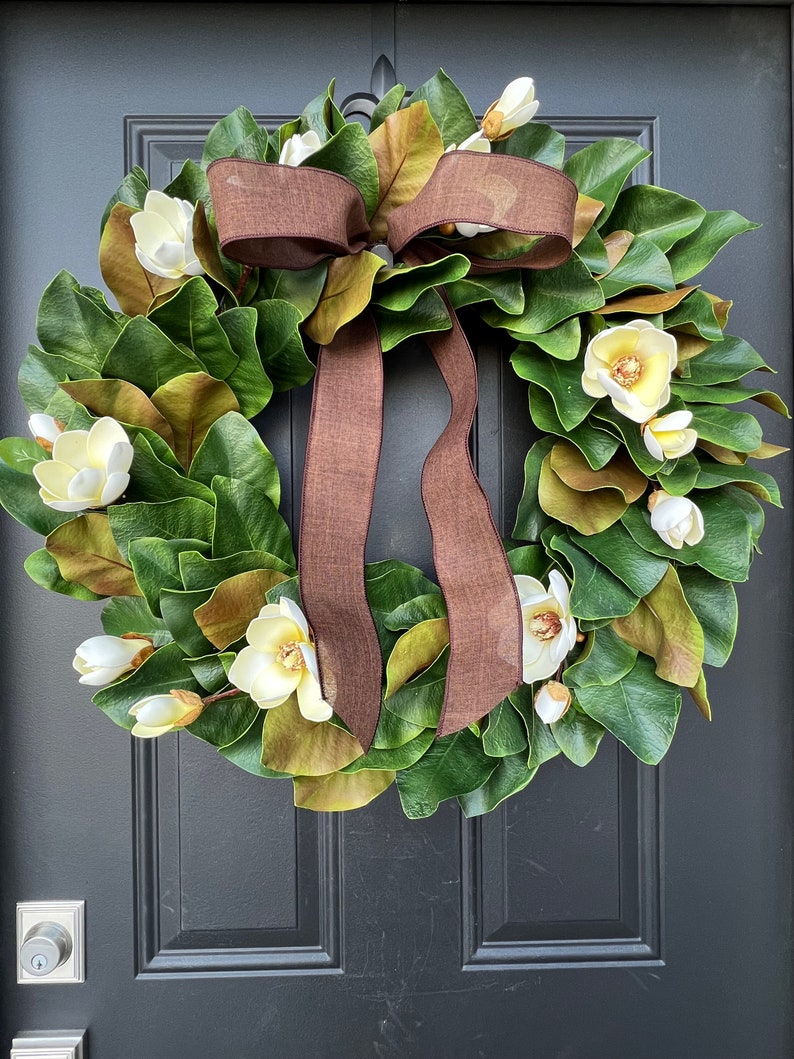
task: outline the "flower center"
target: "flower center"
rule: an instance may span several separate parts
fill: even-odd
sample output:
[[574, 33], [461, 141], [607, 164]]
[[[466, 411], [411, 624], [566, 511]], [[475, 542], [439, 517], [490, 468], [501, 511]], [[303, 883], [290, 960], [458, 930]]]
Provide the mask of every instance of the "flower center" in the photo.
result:
[[530, 633], [540, 640], [545, 641], [552, 639], [559, 634], [562, 628], [562, 624], [557, 614], [552, 611], [547, 611], [535, 615], [529, 622], [528, 626]]
[[282, 644], [277, 654], [277, 660], [285, 669], [295, 672], [305, 667], [305, 660], [301, 651], [298, 641], [290, 641]]
[[611, 372], [613, 378], [621, 387], [628, 388], [634, 384], [640, 377], [642, 373], [642, 361], [635, 355], [629, 355], [621, 358], [613, 365]]

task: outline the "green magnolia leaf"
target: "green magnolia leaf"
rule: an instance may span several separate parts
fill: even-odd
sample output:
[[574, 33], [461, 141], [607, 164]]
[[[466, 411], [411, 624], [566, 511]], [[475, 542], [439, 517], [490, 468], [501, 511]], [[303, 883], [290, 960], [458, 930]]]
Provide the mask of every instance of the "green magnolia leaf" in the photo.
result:
[[555, 168], [562, 168], [565, 151], [565, 139], [563, 135], [544, 123], [533, 120], [513, 131], [506, 139], [498, 141], [492, 145], [492, 153], [513, 155], [537, 161]]
[[720, 341], [722, 337], [722, 326], [715, 310], [715, 304], [709, 297], [699, 290], [694, 290], [684, 299], [671, 309], [664, 313], [664, 326], [666, 330], [674, 331], [679, 328], [686, 330], [693, 330], [704, 339], [711, 342]]
[[107, 601], [101, 612], [101, 621], [104, 632], [109, 635], [123, 636], [130, 633], [149, 637], [158, 648], [172, 639], [163, 621], [152, 613], [143, 597], [116, 597]]
[[669, 251], [668, 256], [676, 283], [683, 282], [705, 269], [721, 249], [735, 236], [759, 227], [756, 223], [751, 222], [732, 210], [708, 211], [698, 227], [689, 235], [675, 243]]
[[185, 654], [176, 644], [172, 643], [158, 648], [136, 669], [118, 681], [99, 691], [94, 695], [92, 701], [120, 727], [131, 729], [136, 721], [129, 714], [129, 709], [142, 699], [159, 694], [167, 694], [172, 690], [185, 690], [200, 694], [202, 690], [185, 661]]
[[197, 680], [208, 694], [215, 695], [228, 687], [228, 671], [235, 657], [234, 652], [224, 652], [217, 654], [211, 654], [194, 658], [188, 658], [186, 661]]
[[441, 68], [433, 77], [413, 91], [407, 102], [409, 106], [422, 100], [426, 102], [430, 113], [441, 134], [444, 148], [460, 144], [478, 130], [478, 123], [467, 99]]
[[550, 727], [540, 720], [534, 708], [534, 696], [532, 686], [523, 685], [509, 696], [509, 700], [522, 719], [526, 728], [528, 743], [528, 751], [524, 756], [526, 766], [532, 770], [559, 755], [560, 751], [553, 737]]
[[469, 793], [482, 785], [495, 769], [498, 761], [483, 754], [479, 740], [467, 728], [460, 732], [436, 740], [416, 764], [398, 773], [396, 781], [400, 799], [405, 815], [410, 819], [419, 819], [433, 815], [442, 801]]
[[38, 484], [32, 475], [33, 458], [37, 449], [42, 460], [47, 458], [45, 452], [34, 442], [24, 439], [9, 438], [0, 442], [0, 505], [17, 521], [40, 535], [45, 536], [74, 518], [74, 512], [59, 512], [47, 506], [41, 498]]
[[253, 115], [247, 108], [239, 106], [233, 112], [216, 122], [210, 130], [204, 142], [201, 161], [203, 166], [207, 166], [216, 159], [235, 156], [237, 148], [249, 137], [259, 131], [259, 125]]
[[343, 773], [352, 773], [364, 770], [398, 770], [406, 768], [418, 761], [432, 744], [436, 733], [430, 728], [420, 730], [414, 738], [394, 748], [371, 748], [367, 754], [357, 759], [343, 769]]
[[643, 504], [630, 504], [622, 518], [623, 524], [641, 547], [654, 554], [663, 556], [684, 565], [698, 565], [715, 576], [730, 581], [741, 582], [747, 580], [752, 550], [752, 530], [745, 514], [728, 493], [721, 489], [692, 494], [690, 498], [700, 508], [704, 522], [704, 537], [700, 543], [676, 549], [667, 546], [651, 527], [649, 513]]
[[130, 483], [125, 495], [132, 502], [163, 503], [180, 498], [190, 497], [210, 503], [214, 500], [212, 491], [202, 484], [189, 478], [161, 459], [156, 454], [149, 439], [139, 432], [133, 442], [134, 455], [130, 471]]
[[577, 619], [594, 620], [626, 615], [636, 607], [638, 598], [624, 583], [612, 574], [608, 568], [598, 563], [586, 552], [572, 543], [568, 537], [561, 534], [549, 534], [547, 547], [563, 556], [570, 565], [572, 573], [572, 585], [570, 597], [570, 611]]
[[301, 310], [287, 301], [273, 300], [256, 303], [253, 307], [257, 313], [256, 339], [262, 363], [274, 389], [280, 392], [305, 383], [314, 376], [315, 367], [306, 354], [298, 328], [303, 318]]
[[651, 240], [635, 235], [625, 255], [621, 259], [609, 272], [598, 280], [605, 301], [618, 296], [629, 290], [636, 288], [648, 288], [661, 291], [674, 291], [675, 281], [666, 256]]
[[560, 420], [550, 394], [535, 384], [529, 384], [529, 403], [531, 417], [538, 429], [549, 434], [554, 434], [571, 442], [581, 451], [591, 468], [600, 470], [609, 462], [618, 450], [620, 442], [618, 438], [586, 420], [568, 431]]
[[431, 742], [436, 733], [431, 729], [419, 725], [415, 725], [392, 713], [387, 709], [381, 709], [378, 720], [378, 724], [369, 755], [375, 750], [391, 750], [403, 747], [408, 743], [415, 740], [424, 732], [429, 732]]
[[631, 751], [639, 760], [652, 765], [658, 764], [666, 754], [674, 735], [681, 707], [681, 689], [655, 676], [653, 659], [639, 655], [636, 664], [629, 674], [619, 682], [605, 687], [590, 686], [577, 689], [577, 698], [583, 710], [594, 720], [601, 724]]
[[166, 588], [162, 588], [159, 596], [160, 612], [174, 640], [188, 656], [197, 657], [211, 652], [214, 646], [203, 634], [195, 618], [195, 612], [211, 595], [211, 590], [194, 591], [190, 592]]
[[776, 481], [772, 476], [747, 465], [731, 466], [709, 461], [701, 461], [700, 470], [696, 483], [697, 489], [711, 489], [718, 488], [726, 484], [735, 484], [761, 499], [778, 507], [782, 507], [780, 491]]
[[212, 481], [212, 490], [216, 497], [215, 521], [212, 539], [213, 558], [218, 558], [242, 551], [263, 551], [272, 553], [294, 568], [296, 564], [289, 528], [268, 495], [267, 491], [261, 487], [257, 488], [241, 480], [217, 476]]
[[527, 748], [527, 735], [525, 726], [508, 699], [505, 699], [489, 712], [486, 726], [482, 734], [482, 744], [484, 752], [491, 757], [504, 758], [515, 754], [519, 754]]
[[421, 295], [431, 288], [460, 280], [469, 271], [470, 265], [469, 259], [460, 254], [450, 254], [436, 262], [412, 267], [383, 268], [376, 274], [373, 295], [375, 303], [385, 309], [400, 312], [410, 309]]
[[688, 360], [689, 373], [686, 380], [692, 384], [701, 386], [736, 381], [755, 370], [772, 371], [752, 346], [743, 339], [725, 334], [722, 339], [711, 344], [702, 352]]
[[584, 650], [576, 661], [566, 667], [563, 675], [564, 683], [570, 687], [576, 687], [596, 685], [605, 686], [616, 683], [629, 673], [636, 661], [637, 649], [616, 635], [610, 625], [589, 632]]
[[64, 579], [81, 585], [100, 596], [136, 596], [142, 594], [131, 568], [125, 562], [114, 541], [106, 514], [89, 513], [78, 516], [56, 528], [46, 538], [46, 549], [55, 558], [61, 575]]
[[370, 131], [374, 131], [378, 126], [382, 124], [386, 117], [398, 110], [401, 106], [406, 92], [406, 85], [398, 83], [391, 88], [375, 106], [370, 121]]
[[517, 546], [509, 542], [506, 546], [506, 553], [511, 570], [515, 574], [519, 574], [534, 577], [539, 580], [543, 579], [548, 572], [550, 564], [549, 558], [544, 549], [540, 545]]
[[190, 734], [218, 748], [222, 748], [234, 743], [247, 732], [258, 717], [259, 709], [246, 694], [211, 702], [193, 723], [186, 727]]
[[398, 631], [409, 628], [429, 619], [445, 619], [447, 615], [446, 604], [442, 595], [438, 591], [421, 595], [397, 607], [382, 620], [386, 628], [393, 631]]
[[486, 814], [494, 809], [508, 798], [524, 789], [535, 776], [538, 768], [528, 768], [525, 754], [519, 753], [509, 757], [504, 757], [499, 760], [496, 768], [482, 786], [472, 792], [458, 796], [458, 801], [465, 817], [469, 819]]
[[107, 510], [111, 532], [122, 557], [127, 557], [129, 543], [136, 538], [149, 537], [167, 540], [193, 538], [209, 544], [211, 539], [214, 511], [212, 506], [195, 498], [186, 497], [160, 503], [128, 503], [112, 506]]
[[[240, 552], [220, 558], [208, 558], [199, 551], [183, 551], [179, 557], [179, 571], [184, 587], [189, 590], [194, 590], [207, 588], [214, 589], [223, 582], [240, 574], [252, 571], [275, 571], [289, 575], [290, 579], [294, 573], [294, 568], [270, 553], [252, 550]], [[280, 584], [282, 579], [274, 583]]]
[[706, 210], [696, 202], [668, 190], [647, 184], [641, 184], [626, 188], [619, 194], [609, 219], [610, 230], [625, 229], [652, 242], [662, 251], [666, 251], [697, 229], [705, 217]]
[[530, 541], [540, 541], [542, 530], [552, 522], [538, 502], [538, 485], [541, 468], [555, 443], [554, 437], [546, 437], [533, 444], [527, 453], [524, 466], [524, 489], [518, 505], [513, 534], [514, 538]]
[[367, 217], [371, 216], [378, 205], [379, 191], [378, 169], [369, 139], [362, 126], [355, 121], [342, 126], [322, 147], [311, 155], [309, 163], [312, 166], [340, 174], [352, 182], [360, 192], [365, 205]]
[[578, 318], [572, 318], [564, 321], [560, 324], [546, 332], [533, 336], [531, 344], [549, 355], [561, 360], [573, 360], [577, 358], [580, 352], [581, 344], [581, 326]]
[[26, 572], [33, 582], [47, 589], [81, 600], [95, 601], [104, 598], [81, 585], [65, 580], [62, 576], [55, 558], [44, 548], [35, 551], [28, 556], [23, 565]]
[[325, 285], [328, 263], [324, 261], [311, 268], [297, 271], [286, 269], [260, 269], [259, 283], [254, 301], [265, 304], [269, 301], [274, 300], [289, 303], [298, 310], [302, 319], [308, 317], [316, 306]]
[[149, 320], [180, 349], [191, 351], [207, 374], [219, 380], [225, 379], [236, 367], [238, 360], [218, 319], [218, 303], [215, 295], [204, 277], [199, 276], [189, 279], [167, 302], [149, 312]]
[[665, 558], [647, 553], [631, 536], [621, 524], [617, 523], [596, 534], [585, 535], [569, 530], [568, 537], [578, 547], [587, 552], [622, 581], [637, 597], [645, 596], [656, 587], [666, 573], [669, 565]]
[[444, 696], [446, 674], [449, 657], [449, 648], [445, 647], [432, 664], [422, 671], [419, 675], [404, 683], [385, 699], [383, 708], [414, 725], [430, 728], [434, 728], [438, 725]]
[[294, 803], [297, 807], [322, 812], [333, 812], [353, 810], [365, 806], [381, 794], [394, 782], [396, 774], [392, 771], [378, 770], [363, 770], [352, 774], [337, 772], [324, 776], [296, 776], [293, 781], [294, 791]]
[[520, 341], [545, 332], [573, 316], [598, 309], [603, 304], [604, 298], [599, 284], [592, 276], [588, 267], [574, 252], [565, 264], [552, 269], [528, 271], [524, 284], [526, 308], [521, 315], [508, 314], [496, 309], [486, 309], [482, 315], [485, 322], [492, 327], [506, 329], [510, 335]]
[[39, 302], [36, 321], [36, 333], [40, 344], [48, 354], [62, 358], [66, 362], [98, 372], [122, 331], [123, 318], [111, 312], [105, 303], [101, 306], [90, 294], [91, 288], [81, 288], [74, 276], [62, 269], [46, 287]]
[[428, 290], [421, 295], [414, 304], [410, 313], [389, 311], [374, 303], [371, 308], [373, 317], [377, 326], [382, 350], [387, 352], [405, 340], [414, 336], [437, 331], [448, 330], [451, 326], [449, 314], [442, 298], [436, 290]]
[[179, 539], [163, 540], [158, 537], [139, 537], [129, 542], [128, 551], [128, 560], [135, 576], [135, 580], [153, 613], [160, 616], [160, 593], [162, 589], [171, 589], [180, 590], [184, 587], [179, 572], [179, 558], [182, 551], [209, 550], [209, 545], [194, 539]]
[[562, 169], [574, 182], [580, 192], [604, 203], [604, 209], [597, 227], [602, 228], [609, 217], [618, 195], [627, 179], [639, 163], [650, 156], [650, 151], [631, 140], [619, 138], [605, 138], [583, 148], [571, 155]]
[[762, 388], [746, 386], [738, 382], [718, 385], [693, 385], [687, 379], [671, 380], [671, 392], [689, 405], [693, 403], [734, 404], [750, 399], [757, 401], [777, 413], [790, 418], [788, 410], [778, 394]]
[[263, 724], [265, 717], [265, 711], [259, 711], [250, 727], [241, 737], [234, 742], [224, 747], [219, 748], [220, 755], [247, 772], [255, 776], [274, 779], [291, 778], [288, 773], [281, 773], [267, 768], [261, 764]]
[[137, 210], [143, 208], [146, 195], [150, 189], [148, 174], [139, 166], [134, 166], [124, 178], [109, 201], [104, 211], [100, 224], [100, 237], [111, 211], [116, 202], [121, 202]]
[[566, 758], [581, 768], [586, 766], [595, 756], [606, 729], [601, 724], [574, 708], [569, 708], [560, 720], [550, 726], [554, 739]]
[[511, 365], [519, 377], [534, 383], [547, 391], [553, 400], [557, 417], [566, 429], [571, 430], [582, 422], [596, 403], [596, 399], [589, 396], [584, 392], [581, 383], [582, 368], [579, 362], [540, 358], [528, 345], [519, 345], [510, 358]]
[[721, 406], [705, 404], [693, 404], [688, 407], [693, 416], [690, 426], [697, 432], [699, 438], [740, 453], [752, 453], [760, 447], [763, 439], [761, 425], [754, 416]]
[[525, 305], [525, 297], [519, 269], [506, 269], [495, 274], [457, 280], [444, 286], [451, 305], [457, 309], [469, 305], [492, 300], [496, 307], [511, 315], [518, 315], [523, 312]]
[[144, 316], [134, 316], [127, 324], [108, 353], [101, 370], [105, 377], [124, 379], [150, 394], [170, 380], [185, 373], [202, 371], [202, 365], [194, 355], [174, 344], [157, 326]]
[[131, 427], [144, 427], [157, 433], [173, 449], [175, 442], [171, 426], [145, 393], [137, 387], [122, 380], [108, 379], [84, 379], [60, 383], [61, 389], [97, 417], [109, 416]]
[[211, 424], [198, 447], [189, 469], [189, 476], [210, 487], [215, 476], [244, 481], [256, 488], [263, 489], [274, 505], [278, 506], [280, 499], [280, 483], [278, 469], [273, 456], [261, 440], [257, 432], [244, 416], [235, 411], [229, 411]]
[[704, 638], [704, 663], [716, 667], [721, 667], [727, 662], [732, 652], [738, 625], [738, 607], [735, 589], [730, 582], [716, 578], [697, 567], [679, 567], [677, 571], [682, 591], [702, 630]]

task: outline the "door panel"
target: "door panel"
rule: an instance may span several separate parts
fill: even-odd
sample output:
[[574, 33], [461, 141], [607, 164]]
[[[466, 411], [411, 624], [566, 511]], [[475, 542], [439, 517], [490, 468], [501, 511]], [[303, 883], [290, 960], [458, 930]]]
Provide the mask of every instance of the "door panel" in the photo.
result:
[[[38, 589], [24, 575], [22, 560], [41, 542], [6, 517], [0, 534], [5, 589], [6, 697], [3, 731], [3, 1022], [0, 1050], [20, 1028], [88, 1027], [90, 1059], [368, 1059], [695, 1059], [784, 1059], [792, 1053], [790, 966], [791, 698], [790, 610], [791, 464], [785, 456], [776, 463], [787, 510], [772, 510], [749, 584], [739, 586], [740, 625], [735, 656], [708, 683], [716, 720], [708, 726], [687, 701], [671, 751], [659, 769], [648, 768], [609, 740], [584, 771], [557, 758], [525, 790], [479, 821], [466, 821], [451, 802], [427, 820], [406, 821], [393, 787], [368, 808], [332, 817], [293, 808], [290, 784], [249, 777], [195, 739], [179, 737], [143, 747], [102, 717], [70, 674], [74, 645], [97, 631], [99, 610]], [[23, 5], [3, 17], [4, 267], [2, 434], [26, 434], [26, 415], [16, 392], [16, 370], [34, 331], [37, 297], [60, 267], [102, 288], [96, 257], [99, 219], [111, 193], [132, 163], [145, 167], [155, 188], [168, 182], [217, 118], [244, 104], [269, 127], [295, 115], [335, 77], [337, 101], [368, 88], [373, 61], [384, 52], [410, 89], [444, 68], [481, 114], [510, 78], [529, 72], [537, 81], [543, 119], [564, 132], [572, 149], [603, 136], [631, 136], [655, 152], [636, 178], [662, 184], [713, 209], [733, 208], [764, 226], [722, 252], [704, 276], [705, 288], [734, 298], [731, 325], [779, 369], [773, 388], [790, 401], [791, 279], [789, 10], [786, 6], [495, 4], [490, 3], [99, 5]], [[421, 341], [386, 358], [386, 424], [368, 557], [411, 561], [431, 572], [430, 539], [418, 491], [422, 460], [447, 418], [448, 395]], [[508, 367], [505, 350], [473, 330], [482, 393], [473, 450], [500, 529], [509, 535], [522, 485], [522, 461], [532, 435], [525, 388]], [[15, 986], [12, 923], [16, 900], [86, 898], [87, 980], [82, 985]], [[277, 398], [256, 422], [289, 488], [285, 515], [295, 528], [311, 394], [306, 390]], [[769, 438], [788, 445], [786, 424], [755, 409]]]

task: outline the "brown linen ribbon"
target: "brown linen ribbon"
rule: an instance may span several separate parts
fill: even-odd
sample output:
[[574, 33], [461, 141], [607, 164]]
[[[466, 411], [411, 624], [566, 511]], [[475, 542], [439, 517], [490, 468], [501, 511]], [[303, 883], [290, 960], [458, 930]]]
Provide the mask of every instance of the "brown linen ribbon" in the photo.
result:
[[[315, 638], [323, 695], [368, 751], [377, 726], [381, 704], [383, 667], [376, 627], [367, 600], [364, 573], [365, 551], [382, 438], [382, 354], [373, 317], [366, 311], [339, 330], [331, 343], [319, 351], [304, 474], [299, 547], [300, 597]], [[427, 457], [422, 476], [422, 495], [432, 535], [434, 563], [449, 615], [450, 655], [438, 737], [450, 734], [479, 719], [522, 683], [522, 620], [515, 582], [486, 497], [471, 463], [468, 442], [478, 397], [476, 363], [451, 305], [442, 290], [451, 320], [451, 330], [424, 336], [451, 394], [451, 419]], [[453, 250], [470, 257], [473, 273], [514, 268], [546, 269], [563, 263], [570, 256], [577, 191], [571, 180], [551, 167], [516, 157], [461, 151], [442, 155], [431, 178], [413, 201], [393, 210], [388, 223], [388, 246], [408, 263], [435, 260]], [[302, 270], [330, 257], [356, 253], [373, 244], [360, 191], [343, 176], [304, 165], [298, 168], [241, 159], [217, 159], [207, 169], [221, 246], [226, 256], [249, 265]], [[428, 236], [443, 223], [474, 222], [529, 236], [530, 250], [498, 261], [476, 253], [482, 238], [441, 245]]]

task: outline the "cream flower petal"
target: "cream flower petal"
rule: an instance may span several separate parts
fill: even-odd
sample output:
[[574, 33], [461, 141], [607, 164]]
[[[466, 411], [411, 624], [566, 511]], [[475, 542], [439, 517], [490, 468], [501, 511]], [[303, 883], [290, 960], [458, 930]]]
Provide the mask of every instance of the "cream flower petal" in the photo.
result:
[[550, 591], [559, 606], [561, 614], [567, 612], [569, 601], [569, 587], [567, 582], [561, 573], [556, 570], [551, 570], [548, 575]]
[[180, 278], [181, 272], [175, 269], [166, 269], [162, 268], [158, 265], [136, 245], [135, 250], [135, 254], [138, 261], [145, 270], [155, 275], [170, 279], [176, 279]]
[[66, 498], [69, 483], [75, 472], [73, 467], [59, 461], [51, 460], [36, 464], [33, 469], [33, 475], [41, 487], [58, 497]]
[[251, 621], [246, 632], [246, 638], [251, 647], [260, 652], [269, 652], [275, 654], [283, 644], [302, 640], [302, 631], [291, 618], [280, 616], [257, 617]]
[[307, 669], [314, 679], [319, 685], [319, 671], [316, 656], [316, 649], [312, 644], [305, 642], [301, 642], [298, 646], [304, 660]]
[[135, 704], [129, 711], [130, 715], [143, 718], [142, 723], [155, 727], [166, 725], [173, 725], [179, 718], [184, 705], [169, 694], [161, 694], [148, 697]]
[[110, 475], [107, 480], [103, 488], [99, 499], [101, 506], [105, 506], [111, 503], [120, 497], [128, 487], [130, 479], [129, 474], [119, 472]]
[[[667, 355], [660, 353], [649, 357], [643, 361], [640, 377], [630, 388], [638, 400], [649, 406], [655, 405], [660, 395], [669, 383], [670, 370]], [[658, 403], [656, 407], [662, 407]]]
[[117, 636], [101, 634], [85, 639], [75, 650], [76, 657], [84, 660], [92, 665], [111, 666], [125, 665], [144, 647], [148, 645], [149, 641], [142, 639], [125, 639]]
[[520, 600], [522, 604], [548, 598], [548, 592], [541, 582], [535, 578], [528, 575], [514, 575], [514, 579]]
[[87, 447], [89, 432], [84, 430], [74, 430], [61, 433], [53, 442], [52, 459], [70, 466], [74, 469], [78, 469], [91, 465]]
[[134, 454], [133, 446], [127, 441], [118, 441], [111, 448], [103, 462], [107, 476], [110, 476], [116, 473], [126, 473], [130, 468]]
[[130, 216], [130, 224], [137, 241], [144, 246], [151, 252], [169, 242], [175, 242], [176, 232], [173, 225], [159, 214], [147, 210], [146, 212], [138, 212]]
[[183, 240], [186, 232], [188, 216], [192, 220], [193, 210], [192, 206], [181, 199], [170, 196], [158, 189], [151, 189], [147, 193], [144, 203], [144, 211], [151, 215], [160, 217], [169, 225], [172, 235], [176, 235]]
[[305, 670], [288, 670], [276, 660], [263, 667], [252, 684], [250, 694], [262, 708], [266, 708], [281, 704], [295, 691]]
[[[668, 370], [674, 369], [677, 364], [677, 343], [675, 337], [668, 332], [656, 328], [649, 324], [648, 327], [638, 328], [638, 339], [635, 352], [644, 359], [662, 353], [666, 359]], [[647, 320], [642, 322], [647, 324]]]
[[131, 731], [131, 735], [141, 738], [154, 738], [167, 733], [173, 730], [175, 725], [171, 724], [159, 727], [154, 727], [142, 724], [141, 722], [137, 722], [133, 727]]
[[129, 670], [128, 666], [107, 667], [100, 669], [88, 668], [83, 665], [82, 668], [76, 664], [78, 660], [74, 660], [73, 667], [82, 674], [78, 679], [78, 683], [87, 686], [103, 686], [112, 682]]
[[306, 668], [297, 688], [297, 696], [299, 709], [303, 717], [307, 720], [318, 723], [329, 720], [333, 713], [329, 704], [323, 699], [319, 683]]
[[595, 356], [610, 368], [617, 360], [634, 352], [639, 338], [636, 328], [625, 325], [603, 330], [592, 340], [591, 348]]
[[80, 470], [74, 474], [69, 482], [67, 492], [67, 498], [73, 501], [84, 500], [92, 503], [98, 501], [104, 482], [104, 475], [98, 468], [88, 467]]
[[304, 636], [300, 637], [293, 637], [293, 639], [301, 639], [309, 640], [309, 629], [307, 621], [303, 613], [296, 603], [287, 597], [283, 595], [278, 603], [282, 614], [290, 618], [299, 628]]
[[253, 683], [263, 669], [275, 660], [274, 654], [265, 655], [257, 651], [252, 646], [245, 646], [237, 655], [232, 663], [228, 674], [230, 683], [235, 687], [249, 694]]

